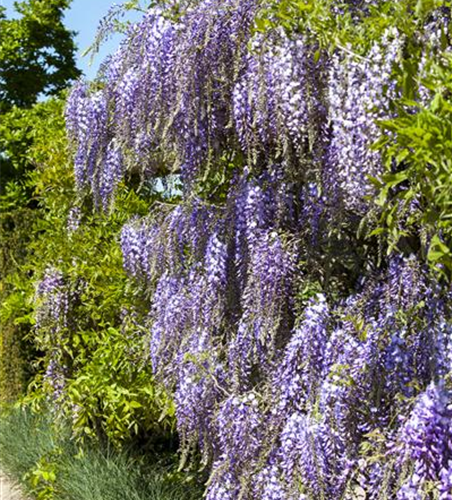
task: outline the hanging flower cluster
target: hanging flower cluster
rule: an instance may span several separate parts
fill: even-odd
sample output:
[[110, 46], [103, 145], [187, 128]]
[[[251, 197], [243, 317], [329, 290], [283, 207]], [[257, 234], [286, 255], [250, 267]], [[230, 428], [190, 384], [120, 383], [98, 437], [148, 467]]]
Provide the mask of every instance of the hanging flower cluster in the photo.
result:
[[233, 111], [237, 134], [242, 148], [249, 154], [255, 157], [271, 154], [291, 159], [296, 161], [298, 157], [303, 156], [308, 148], [309, 143], [319, 139], [318, 120], [320, 118], [318, 97], [321, 84], [322, 64], [314, 62], [314, 52], [304, 38], [290, 39], [282, 31], [268, 36], [260, 35], [253, 38], [250, 53], [247, 57], [244, 70], [234, 87], [233, 98]]
[[37, 312], [36, 319], [36, 328], [47, 328], [51, 333], [56, 333], [67, 325], [68, 297], [64, 280], [63, 275], [58, 269], [52, 268], [48, 268], [45, 272], [43, 278], [38, 284], [36, 290], [36, 301], [40, 302], [40, 306]]
[[452, 411], [450, 394], [442, 385], [432, 383], [419, 398], [411, 414], [400, 430], [400, 438], [401, 458], [410, 459], [413, 463], [413, 471], [406, 484], [402, 487], [402, 491], [409, 489], [420, 490], [425, 481], [442, 481], [441, 489], [450, 493], [447, 470], [452, 459]]
[[62, 272], [55, 268], [47, 268], [43, 277], [36, 287], [36, 294], [35, 299], [38, 306], [35, 318], [36, 323], [35, 327], [37, 331], [44, 335], [40, 348], [52, 346], [46, 370], [44, 376], [45, 381], [48, 385], [54, 401], [58, 402], [64, 395], [65, 382], [66, 376], [66, 367], [61, 361], [60, 339], [68, 325], [68, 314], [71, 298], [66, 285]]
[[328, 88], [328, 102], [329, 120], [332, 125], [331, 140], [328, 145], [326, 157], [328, 182], [333, 184], [332, 189], [341, 189], [339, 200], [343, 198], [346, 208], [361, 212], [366, 208], [365, 197], [372, 193], [369, 177], [377, 177], [382, 171], [379, 153], [371, 149], [372, 144], [379, 138], [381, 133], [376, 120], [388, 119], [391, 115], [390, 104], [396, 96], [395, 84], [391, 79], [392, 68], [400, 60], [403, 41], [398, 33], [389, 31], [384, 36], [380, 43], [374, 45], [364, 59], [351, 55], [334, 55], [331, 63]]
[[36, 344], [39, 349], [46, 353], [45, 364], [45, 370], [43, 374], [43, 379], [47, 392], [55, 405], [54, 409], [58, 411], [63, 408], [63, 402], [67, 400], [66, 387], [67, 379], [70, 375], [70, 356], [65, 348], [73, 331], [76, 320], [75, 310], [79, 303], [84, 287], [82, 279], [72, 284], [61, 270], [53, 266], [49, 266], [45, 270], [43, 275], [36, 285], [35, 298], [35, 324]]

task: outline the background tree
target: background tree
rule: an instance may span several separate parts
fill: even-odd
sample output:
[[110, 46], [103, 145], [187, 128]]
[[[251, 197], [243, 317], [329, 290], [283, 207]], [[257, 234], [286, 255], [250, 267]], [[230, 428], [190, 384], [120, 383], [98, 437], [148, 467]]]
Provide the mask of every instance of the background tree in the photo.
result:
[[4, 8], [0, 8], [0, 112], [10, 109], [14, 105], [21, 107], [27, 107], [35, 103], [39, 95], [55, 95], [67, 86], [69, 82], [79, 76], [80, 72], [76, 67], [74, 58], [76, 47], [73, 38], [75, 34], [65, 27], [63, 21], [64, 11], [70, 6], [70, 0], [30, 0], [15, 3], [15, 9], [21, 16], [16, 19], [6, 19]]
[[0, 113], [2, 117], [0, 129], [0, 195], [4, 195], [9, 181], [21, 179], [30, 166], [27, 160], [27, 151], [32, 142], [26, 109], [33, 105], [39, 97], [54, 95], [59, 93], [81, 74], [75, 63], [75, 54], [76, 48], [73, 38], [75, 33], [68, 30], [63, 23], [64, 11], [70, 6], [70, 0], [30, 0], [15, 3], [15, 9], [20, 17], [7, 20], [5, 8], [0, 7]]

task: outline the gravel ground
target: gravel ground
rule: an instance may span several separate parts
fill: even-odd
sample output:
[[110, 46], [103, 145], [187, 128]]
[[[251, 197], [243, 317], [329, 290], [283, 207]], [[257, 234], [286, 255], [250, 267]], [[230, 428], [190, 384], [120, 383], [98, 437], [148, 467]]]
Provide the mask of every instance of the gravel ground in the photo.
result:
[[24, 500], [24, 499], [19, 490], [0, 470], [0, 500]]

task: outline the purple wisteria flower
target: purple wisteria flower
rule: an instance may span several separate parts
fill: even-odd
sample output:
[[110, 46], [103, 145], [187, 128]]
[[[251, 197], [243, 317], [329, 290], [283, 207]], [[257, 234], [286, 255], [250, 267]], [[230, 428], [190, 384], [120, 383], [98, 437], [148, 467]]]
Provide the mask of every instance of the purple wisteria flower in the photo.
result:
[[[254, 493], [256, 498], [260, 498], [263, 500], [291, 500], [297, 497], [290, 495], [287, 491], [287, 487], [283, 479], [283, 475], [281, 469], [275, 464], [271, 465], [267, 465], [259, 474], [256, 480], [256, 484]], [[304, 496], [300, 496], [300, 500], [303, 500]]]
[[284, 329], [285, 316], [291, 292], [291, 282], [293, 275], [293, 254], [283, 244], [277, 233], [272, 232], [262, 234], [260, 239], [255, 242], [250, 257], [247, 280], [247, 284], [242, 294], [241, 303], [243, 313], [238, 326], [237, 332], [233, 338], [229, 350], [229, 361], [233, 378], [238, 386], [244, 386], [248, 383], [253, 365], [260, 364], [261, 370], [268, 368], [267, 364], [271, 359], [271, 353], [274, 353], [280, 329]]
[[227, 472], [227, 467], [220, 461], [219, 463], [214, 465], [213, 476], [212, 480], [207, 488], [206, 497], [207, 500], [235, 500], [239, 496], [240, 486], [236, 478], [229, 472]]
[[81, 223], [82, 213], [80, 207], [76, 206], [73, 206], [69, 211], [67, 219], [67, 230], [69, 234], [71, 234], [75, 232], [79, 229]]
[[278, 411], [284, 413], [291, 410], [300, 409], [309, 401], [314, 402], [317, 397], [317, 391], [320, 384], [323, 371], [323, 365], [328, 338], [327, 324], [329, 320], [329, 309], [324, 296], [320, 295], [312, 300], [305, 310], [302, 322], [296, 329], [286, 348], [283, 360], [276, 373], [276, 379], [274, 385], [279, 395]]
[[440, 495], [439, 500], [452, 500], [452, 460], [450, 460], [447, 466], [442, 469], [440, 473], [440, 482], [439, 489]]
[[450, 393], [442, 383], [437, 384], [431, 383], [425, 392], [420, 395], [412, 412], [407, 420], [402, 426], [399, 432], [400, 443], [399, 448], [400, 460], [409, 460], [413, 462], [414, 470], [410, 483], [421, 487], [425, 481], [434, 481], [439, 479], [444, 469], [448, 467], [449, 462], [452, 458], [452, 407]]
[[262, 418], [259, 408], [259, 403], [255, 394], [251, 392], [240, 396], [232, 396], [226, 399], [222, 404], [218, 412], [217, 421], [219, 440], [220, 447], [223, 459], [228, 460], [231, 465], [232, 469], [237, 469], [236, 472], [239, 473], [241, 467], [249, 466], [252, 461], [258, 457], [260, 448], [262, 443]]
[[98, 187], [96, 190], [100, 199], [100, 202], [104, 211], [107, 211], [109, 206], [113, 200], [113, 196], [119, 183], [122, 179], [124, 170], [123, 159], [123, 155], [120, 148], [112, 142], [108, 145], [105, 159], [105, 163], [99, 174]]
[[36, 315], [36, 326], [37, 330], [47, 328], [52, 332], [56, 333], [67, 325], [67, 313], [69, 305], [69, 301], [65, 283], [63, 273], [57, 269], [53, 268], [47, 268], [42, 279], [38, 284], [36, 290], [36, 300], [38, 304]]
[[39, 348], [50, 351], [50, 358], [46, 360], [47, 366], [43, 376], [45, 387], [50, 393], [50, 398], [55, 405], [56, 412], [60, 409], [65, 394], [66, 380], [68, 370], [64, 360], [64, 353], [61, 346], [64, 342], [69, 323], [69, 309], [75, 298], [75, 294], [69, 292], [67, 284], [61, 271], [52, 267], [48, 267], [41, 280], [37, 285], [35, 297], [35, 321], [36, 343]]
[[43, 377], [44, 379], [44, 383], [47, 383], [51, 392], [51, 399], [54, 405], [54, 409], [58, 409], [62, 403], [62, 399], [65, 394], [67, 371], [65, 366], [61, 364], [61, 361], [57, 359], [57, 353], [54, 353], [51, 357]]
[[281, 147], [286, 153], [290, 143], [299, 150], [307, 134], [309, 116], [307, 82], [309, 70], [309, 48], [303, 39], [290, 40], [282, 31], [266, 37], [262, 34], [254, 38], [244, 74], [234, 88], [234, 117], [237, 131], [242, 147], [253, 154]]
[[329, 119], [332, 124], [331, 142], [328, 148], [326, 163], [330, 166], [327, 170], [328, 182], [338, 183], [342, 191], [343, 202], [348, 209], [362, 211], [366, 205], [365, 198], [373, 192], [368, 176], [377, 177], [382, 171], [381, 163], [378, 152], [371, 149], [372, 144], [381, 136], [376, 120], [390, 117], [389, 104], [394, 97], [395, 88], [391, 78], [393, 65], [400, 59], [402, 40], [398, 33], [389, 31], [384, 34], [382, 41], [374, 45], [366, 57], [336, 54], [333, 58], [330, 71], [329, 96]]

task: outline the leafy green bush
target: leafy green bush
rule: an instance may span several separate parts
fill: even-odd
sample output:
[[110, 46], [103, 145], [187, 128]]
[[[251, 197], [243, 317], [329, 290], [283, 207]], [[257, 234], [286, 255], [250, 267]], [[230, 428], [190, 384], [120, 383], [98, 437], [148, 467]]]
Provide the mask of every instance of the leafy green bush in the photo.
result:
[[[67, 222], [72, 200], [65, 190], [44, 190], [41, 200], [47, 208], [39, 222], [41, 231], [32, 246], [35, 259], [29, 263], [30, 272], [39, 280], [45, 276], [49, 263], [56, 263], [55, 268], [62, 273], [66, 293], [76, 297], [67, 312], [68, 322], [65, 327], [56, 331], [53, 324], [41, 325], [34, 333], [35, 344], [45, 355], [42, 360], [44, 389], [63, 413], [71, 413], [75, 406], [74, 431], [77, 436], [106, 437], [118, 445], [134, 435], [146, 433], [158, 434], [158, 428], [165, 432], [170, 431], [174, 425], [172, 404], [161, 390], [154, 386], [150, 365], [145, 361], [147, 349], [141, 329], [137, 328], [132, 320], [126, 321], [123, 316], [142, 314], [144, 299], [132, 289], [124, 271], [119, 243], [119, 231], [127, 219], [137, 211], [142, 213], [146, 205], [132, 191], [124, 193], [121, 210], [108, 215], [80, 212], [84, 220], [83, 228], [68, 232]], [[64, 387], [62, 395], [56, 395], [54, 390], [58, 374], [49, 375], [48, 368], [56, 358], [67, 369], [60, 377]], [[37, 315], [43, 304], [38, 299], [35, 303]], [[58, 181], [52, 178], [46, 181], [53, 187]], [[55, 170], [56, 177], [65, 174]]]
[[[0, 335], [2, 342], [0, 361], [0, 398], [12, 400], [36, 372], [36, 397], [41, 397], [42, 391], [55, 402], [61, 414], [70, 413], [76, 408], [73, 430], [77, 437], [107, 438], [118, 445], [135, 436], [142, 438], [151, 435], [159, 439], [172, 433], [174, 425], [174, 407], [161, 388], [155, 385], [147, 358], [147, 347], [142, 330], [133, 319], [142, 317], [146, 310], [146, 295], [134, 289], [124, 270], [119, 242], [119, 231], [132, 215], [148, 213], [148, 206], [162, 195], [143, 185], [139, 195], [136, 191], [139, 180], [129, 189], [124, 189], [117, 201], [118, 209], [111, 213], [99, 213], [89, 202], [78, 198], [75, 193], [72, 166], [67, 154], [62, 100], [51, 100], [28, 111], [19, 111], [16, 122], [11, 118], [10, 129], [23, 124], [28, 149], [12, 144], [15, 161], [19, 166], [24, 163], [34, 166], [21, 181], [10, 185], [6, 194], [1, 199], [0, 225], [5, 235], [0, 264], [7, 272], [1, 274], [0, 299]], [[49, 264], [63, 276], [65, 291], [78, 299], [71, 302], [70, 320], [66, 326], [56, 331], [53, 324], [34, 325], [42, 303], [37, 295], [36, 288], [49, 269]], [[57, 358], [65, 368], [63, 394], [55, 395], [56, 373], [50, 374], [52, 364]], [[25, 365], [34, 367], [31, 373], [23, 373]]]
[[[32, 244], [35, 240], [35, 235], [41, 233], [40, 218], [42, 212], [37, 199], [39, 188], [35, 181], [39, 178], [35, 170], [39, 165], [42, 158], [31, 154], [47, 144], [47, 153], [55, 158], [55, 161], [61, 161], [64, 150], [62, 143], [64, 136], [64, 126], [61, 100], [54, 99], [25, 110], [14, 109], [3, 116], [0, 128], [0, 167], [2, 171], [2, 180], [7, 179], [9, 174], [3, 168], [8, 165], [13, 169], [15, 181], [3, 182], [0, 191], [0, 386], [0, 401], [16, 399], [37, 371], [34, 362], [37, 358], [36, 348], [29, 335], [34, 323], [32, 312], [32, 299], [34, 292], [33, 269], [24, 265], [34, 258]], [[49, 143], [47, 133], [52, 134], [53, 141]]]

